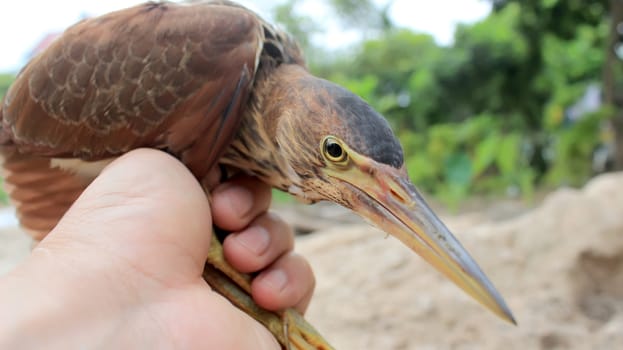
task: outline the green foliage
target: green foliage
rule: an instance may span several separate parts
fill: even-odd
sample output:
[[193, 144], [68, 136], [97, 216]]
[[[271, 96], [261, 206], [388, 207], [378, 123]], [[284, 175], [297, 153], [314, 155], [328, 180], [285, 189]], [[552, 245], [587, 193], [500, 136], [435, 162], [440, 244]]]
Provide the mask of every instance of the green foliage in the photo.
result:
[[9, 74], [0, 74], [0, 99], [1, 101], [3, 97], [11, 84], [14, 80], [15, 78], [13, 75]]
[[387, 1], [381, 7], [377, 1], [367, 0], [328, 0], [329, 5], [331, 6], [339, 19], [347, 27], [353, 28], [358, 28], [363, 31], [378, 30], [383, 31], [393, 29], [393, 24], [389, 16], [389, 10], [394, 0]]
[[[534, 190], [533, 186], [534, 174], [531, 168], [525, 166], [528, 160], [526, 155], [521, 152], [523, 135], [515, 132], [504, 132], [498, 127], [500, 123], [495, 116], [483, 114], [461, 123], [448, 123], [431, 126], [423, 135], [404, 131], [401, 135], [401, 140], [407, 151], [407, 169], [413, 181], [426, 191], [434, 194], [451, 208], [456, 208], [461, 201], [471, 194], [501, 193], [511, 188], [516, 188], [529, 198]], [[411, 149], [414, 153], [410, 154]]]
[[293, 196], [288, 193], [281, 191], [282, 190], [273, 189], [272, 192], [272, 196], [273, 202], [278, 203], [289, 203], [293, 202], [294, 198]]
[[[486, 19], [473, 25], [460, 25], [457, 29], [455, 35], [456, 44], [455, 47], [465, 49], [471, 54], [487, 60], [491, 63], [507, 60], [512, 58], [521, 59], [527, 55], [528, 48], [528, 44], [525, 39], [518, 30], [521, 10], [517, 4], [512, 4], [500, 11], [491, 15]], [[482, 62], [483, 65], [488, 62]]]
[[311, 37], [313, 34], [321, 32], [321, 27], [309, 17], [301, 14], [297, 10], [297, 6], [300, 2], [300, 0], [289, 0], [277, 6], [273, 9], [274, 19], [283, 26], [297, 41], [303, 50], [307, 55], [311, 55], [318, 48], [314, 48], [311, 42]]
[[417, 34], [407, 30], [403, 29], [387, 33], [382, 38], [365, 41], [352, 61], [342, 74], [356, 76], [362, 72], [376, 76], [383, 83], [377, 87], [379, 93], [392, 93], [399, 92], [406, 84], [411, 74], [419, 68], [423, 69], [440, 56], [440, 51], [431, 36], [426, 34]]
[[576, 30], [579, 25], [597, 26], [603, 23], [607, 10], [609, 0], [494, 0], [490, 0], [494, 5], [494, 11], [501, 11], [510, 6], [519, 5], [522, 13], [521, 22], [521, 30], [525, 36], [535, 36], [548, 32], [566, 40], [573, 39], [576, 34]]
[[555, 131], [551, 134], [552, 138], [551, 151], [555, 160], [547, 174], [546, 180], [549, 185], [556, 186], [562, 184], [576, 186], [582, 185], [592, 174], [591, 163], [586, 161], [592, 157], [593, 152], [602, 141], [600, 131], [603, 122], [610, 114], [608, 109], [604, 109], [586, 116], [582, 119], [569, 127], [562, 127]]
[[455, 34], [456, 45], [450, 50], [458, 56], [464, 56], [463, 60], [453, 65], [453, 70], [440, 75], [442, 86], [452, 100], [456, 101], [448, 112], [456, 116], [454, 120], [463, 120], [481, 112], [494, 113], [504, 118], [509, 126], [533, 129], [540, 124], [538, 114], [541, 98], [534, 88], [530, 73], [531, 65], [530, 46], [528, 41], [519, 31], [521, 14], [519, 6], [508, 6], [504, 10], [492, 14], [484, 20], [471, 26], [459, 26]]
[[[10, 74], [0, 74], [0, 103], [2, 102], [5, 95], [9, 87], [16, 77]], [[0, 178], [0, 204], [4, 205], [8, 204], [8, 196], [4, 190], [2, 178]]]
[[0, 205], [5, 205], [9, 204], [9, 198], [8, 194], [4, 191], [4, 181], [1, 177], [0, 180]]
[[[592, 175], [591, 160], [593, 150], [605, 141], [600, 131], [607, 112], [592, 113], [574, 122], [566, 120], [566, 110], [584, 94], [588, 86], [601, 81], [605, 56], [605, 44], [609, 29], [607, 0], [526, 0], [492, 0], [494, 11], [486, 18], [475, 24], [459, 26], [455, 33], [455, 43], [447, 47], [438, 46], [431, 36], [398, 28], [390, 28], [373, 37], [366, 37], [352, 52], [334, 53], [331, 58], [312, 66], [313, 72], [343, 85], [362, 97], [388, 118], [396, 130], [405, 150], [406, 166], [415, 184], [436, 196], [451, 207], [455, 207], [468, 195], [518, 194], [530, 201], [537, 186], [580, 185]], [[356, 2], [331, 0], [336, 11], [357, 16]]]

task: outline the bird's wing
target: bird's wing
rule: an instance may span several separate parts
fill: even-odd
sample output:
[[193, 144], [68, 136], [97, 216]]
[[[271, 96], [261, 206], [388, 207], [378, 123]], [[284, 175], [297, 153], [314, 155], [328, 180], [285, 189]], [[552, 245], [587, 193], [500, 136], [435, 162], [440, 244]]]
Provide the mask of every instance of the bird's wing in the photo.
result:
[[20, 154], [14, 147], [4, 147], [2, 151], [4, 184], [13, 204], [16, 208], [16, 213], [22, 227], [37, 241], [42, 239], [57, 223], [71, 205], [83, 191], [90, 182], [90, 178], [75, 175], [60, 168], [51, 166], [51, 158]]
[[[167, 3], [149, 3], [92, 19], [85, 20], [70, 28], [45, 51], [31, 61], [20, 73], [7, 94], [0, 110], [0, 150], [4, 157], [4, 167], [10, 174], [6, 179], [12, 198], [23, 206], [42, 208], [54, 202], [70, 203], [69, 199], [55, 200], [60, 193], [72, 193], [71, 188], [84, 188], [87, 182], [50, 167], [52, 162], [47, 158], [78, 158], [91, 161], [113, 157], [138, 147], [151, 147], [165, 149], [181, 158], [197, 176], [205, 174], [216, 161], [234, 135], [252, 86], [263, 43], [264, 33], [259, 19], [247, 10], [220, 4], [179, 5]], [[19, 197], [18, 193], [35, 191], [40, 194]], [[30, 177], [37, 181], [21, 181]], [[22, 219], [23, 225], [28, 226], [27, 220]]]

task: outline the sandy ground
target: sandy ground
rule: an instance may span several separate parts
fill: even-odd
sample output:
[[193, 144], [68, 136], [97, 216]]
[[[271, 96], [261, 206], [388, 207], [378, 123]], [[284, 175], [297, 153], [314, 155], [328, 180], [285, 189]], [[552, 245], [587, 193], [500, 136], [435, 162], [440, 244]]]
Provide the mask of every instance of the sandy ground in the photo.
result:
[[[330, 226], [316, 217], [303, 214], [295, 218], [289, 212], [283, 215], [294, 220], [301, 231], [321, 230], [297, 239], [297, 250], [311, 261], [317, 277], [317, 290], [307, 317], [337, 349], [506, 349], [623, 349], [623, 173], [598, 177], [581, 190], [561, 189], [549, 195], [540, 206], [519, 216], [503, 215], [503, 220], [498, 216], [476, 211], [458, 216], [443, 216], [444, 220], [471, 253], [501, 292], [514, 312], [519, 325], [513, 326], [501, 321], [470, 299], [397, 241], [364, 224], [334, 207], [324, 205], [310, 211], [332, 219]], [[0, 212], [0, 274], [4, 273], [27, 255], [31, 242], [16, 229], [9, 209]]]

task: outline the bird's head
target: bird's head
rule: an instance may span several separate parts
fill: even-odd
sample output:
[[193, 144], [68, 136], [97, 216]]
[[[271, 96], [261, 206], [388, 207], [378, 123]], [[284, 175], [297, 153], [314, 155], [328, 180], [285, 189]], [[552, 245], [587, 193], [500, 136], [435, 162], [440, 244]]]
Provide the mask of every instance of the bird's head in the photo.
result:
[[363, 100], [340, 86], [324, 80], [313, 77], [300, 68], [293, 67], [276, 89], [283, 90], [275, 95], [281, 100], [272, 105], [280, 106], [278, 122], [273, 126], [280, 151], [295, 174], [291, 193], [308, 201], [329, 200], [351, 209], [379, 228], [397, 238], [427, 261], [466, 292], [503, 319], [514, 322], [513, 316], [500, 295], [476, 263], [431, 209], [411, 182], [405, 169], [403, 151], [387, 121]]

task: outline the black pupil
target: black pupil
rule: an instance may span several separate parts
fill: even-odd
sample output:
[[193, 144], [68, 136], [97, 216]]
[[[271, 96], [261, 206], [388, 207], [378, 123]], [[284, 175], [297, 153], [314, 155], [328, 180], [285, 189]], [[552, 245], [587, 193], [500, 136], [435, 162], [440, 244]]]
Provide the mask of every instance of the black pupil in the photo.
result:
[[327, 152], [331, 157], [335, 158], [339, 158], [341, 157], [343, 152], [342, 147], [338, 144], [334, 142], [328, 142], [326, 148]]

